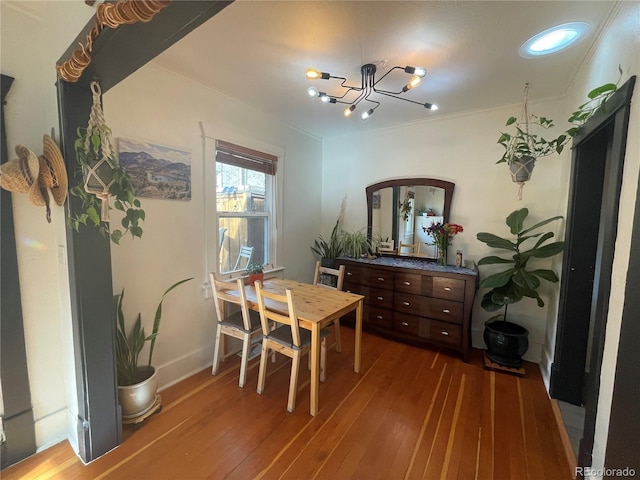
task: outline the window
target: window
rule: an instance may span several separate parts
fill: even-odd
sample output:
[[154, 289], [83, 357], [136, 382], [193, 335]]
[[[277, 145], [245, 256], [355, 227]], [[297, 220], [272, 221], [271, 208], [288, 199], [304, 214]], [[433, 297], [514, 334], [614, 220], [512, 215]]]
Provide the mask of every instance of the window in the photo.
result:
[[220, 140], [215, 140], [215, 215], [218, 232], [218, 259], [217, 272], [228, 273], [245, 269], [248, 263], [268, 264], [273, 262], [275, 220], [274, 222], [277, 156]]

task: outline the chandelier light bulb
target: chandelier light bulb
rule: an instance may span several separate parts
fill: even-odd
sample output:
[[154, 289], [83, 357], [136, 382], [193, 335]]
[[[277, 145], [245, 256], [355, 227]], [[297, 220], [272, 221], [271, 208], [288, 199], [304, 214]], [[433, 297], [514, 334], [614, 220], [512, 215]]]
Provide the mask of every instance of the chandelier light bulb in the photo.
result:
[[329, 103], [330, 101], [330, 97], [324, 92], [319, 92], [319, 96], [321, 101], [324, 103]]
[[434, 111], [438, 110], [438, 106], [434, 104], [429, 103], [425, 103], [424, 106], [426, 108], [432, 111]]
[[312, 86], [313, 87], [309, 87], [307, 90], [309, 97], [317, 97], [319, 96], [319, 92], [317, 88]]
[[415, 67], [414, 74], [422, 78], [426, 76], [427, 71], [425, 67]]
[[321, 72], [317, 70], [311, 68], [306, 71], [306, 78], [310, 80], [321, 79], [328, 79], [330, 78], [330, 74], [325, 72]]
[[354, 105], [352, 105], [350, 106], [344, 110], [344, 116], [348, 118], [352, 113], [355, 110], [356, 106]]
[[369, 110], [362, 113], [361, 116], [362, 120], [366, 120], [367, 119], [372, 115], [374, 111], [373, 109], [369, 109]]

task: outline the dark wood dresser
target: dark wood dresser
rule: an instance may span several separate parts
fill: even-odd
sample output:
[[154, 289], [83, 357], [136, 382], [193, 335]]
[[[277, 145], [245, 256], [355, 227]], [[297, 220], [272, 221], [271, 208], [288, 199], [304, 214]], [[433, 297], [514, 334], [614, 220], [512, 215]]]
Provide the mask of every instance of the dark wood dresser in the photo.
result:
[[426, 345], [449, 348], [458, 351], [465, 362], [469, 362], [471, 314], [477, 286], [478, 274], [477, 270], [451, 266], [441, 267], [432, 262], [412, 258], [383, 257], [375, 259], [338, 258], [338, 264], [345, 264], [345, 278], [343, 290], [364, 295], [363, 329], [389, 338], [421, 346]]

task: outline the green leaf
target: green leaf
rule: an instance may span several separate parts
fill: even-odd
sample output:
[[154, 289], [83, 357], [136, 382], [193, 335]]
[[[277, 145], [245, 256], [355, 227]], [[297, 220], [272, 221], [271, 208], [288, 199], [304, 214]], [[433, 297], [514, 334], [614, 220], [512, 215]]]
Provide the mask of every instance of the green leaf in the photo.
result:
[[139, 208], [141, 207], [141, 203], [138, 199], [134, 199], [134, 202], [133, 203], [135, 207]]
[[539, 258], [545, 258], [553, 256], [563, 251], [565, 243], [564, 241], [560, 241], [549, 244], [543, 246], [524, 253], [527, 253], [529, 256]]
[[138, 226], [132, 226], [130, 229], [131, 234], [133, 237], [137, 237], [139, 238], [142, 236], [143, 232], [142, 228]]
[[493, 234], [485, 232], [481, 232], [476, 235], [478, 240], [485, 243], [489, 246], [493, 248], [501, 248], [506, 250], [515, 251], [516, 249], [516, 244], [506, 239], [504, 239]]
[[480, 283], [480, 287], [485, 288], [494, 288], [501, 287], [507, 284], [511, 279], [516, 270], [515, 268], [510, 268], [504, 271], [494, 274], [484, 278]]
[[554, 283], [558, 283], [559, 279], [555, 272], [551, 270], [545, 269], [536, 269], [538, 270], [533, 270], [529, 272], [531, 274], [548, 281]]
[[505, 126], [507, 126], [511, 125], [517, 121], [516, 117], [511, 116], [507, 121]]
[[612, 83], [608, 83], [596, 88], [592, 90], [587, 94], [588, 98], [593, 99], [594, 99], [603, 94], [607, 92], [615, 92], [617, 89], [617, 85]]
[[495, 256], [486, 256], [488, 257], [484, 257], [478, 261], [478, 265], [500, 264], [509, 263], [514, 263], [514, 259], [505, 259]]
[[528, 208], [522, 208], [511, 213], [506, 219], [506, 223], [510, 228], [512, 234], [516, 235], [522, 232], [523, 226], [524, 221], [528, 215]]
[[100, 223], [100, 217], [97, 211], [94, 207], [89, 207], [86, 211], [86, 213], [89, 219], [96, 225]]
[[119, 230], [115, 230], [111, 233], [110, 237], [111, 239], [114, 243], [119, 245], [119, 242], [122, 237], [122, 232]]
[[561, 216], [555, 216], [548, 219], [542, 221], [538, 223], [531, 227], [527, 228], [527, 229], [520, 232], [522, 234], [526, 234], [531, 231], [536, 229], [553, 221], [564, 218]]
[[504, 305], [500, 303], [495, 303], [492, 299], [493, 289], [484, 295], [481, 301], [481, 307], [485, 310], [491, 312], [500, 310]]

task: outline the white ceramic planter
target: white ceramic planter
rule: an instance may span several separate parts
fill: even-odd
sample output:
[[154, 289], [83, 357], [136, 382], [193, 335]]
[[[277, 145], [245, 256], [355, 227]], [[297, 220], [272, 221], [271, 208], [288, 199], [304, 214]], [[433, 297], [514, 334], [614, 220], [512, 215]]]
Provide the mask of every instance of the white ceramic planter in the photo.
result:
[[153, 370], [153, 374], [148, 378], [140, 383], [128, 386], [118, 386], [118, 397], [122, 410], [123, 419], [131, 419], [143, 415], [154, 405], [155, 397], [158, 385], [157, 372], [154, 367], [144, 367]]

